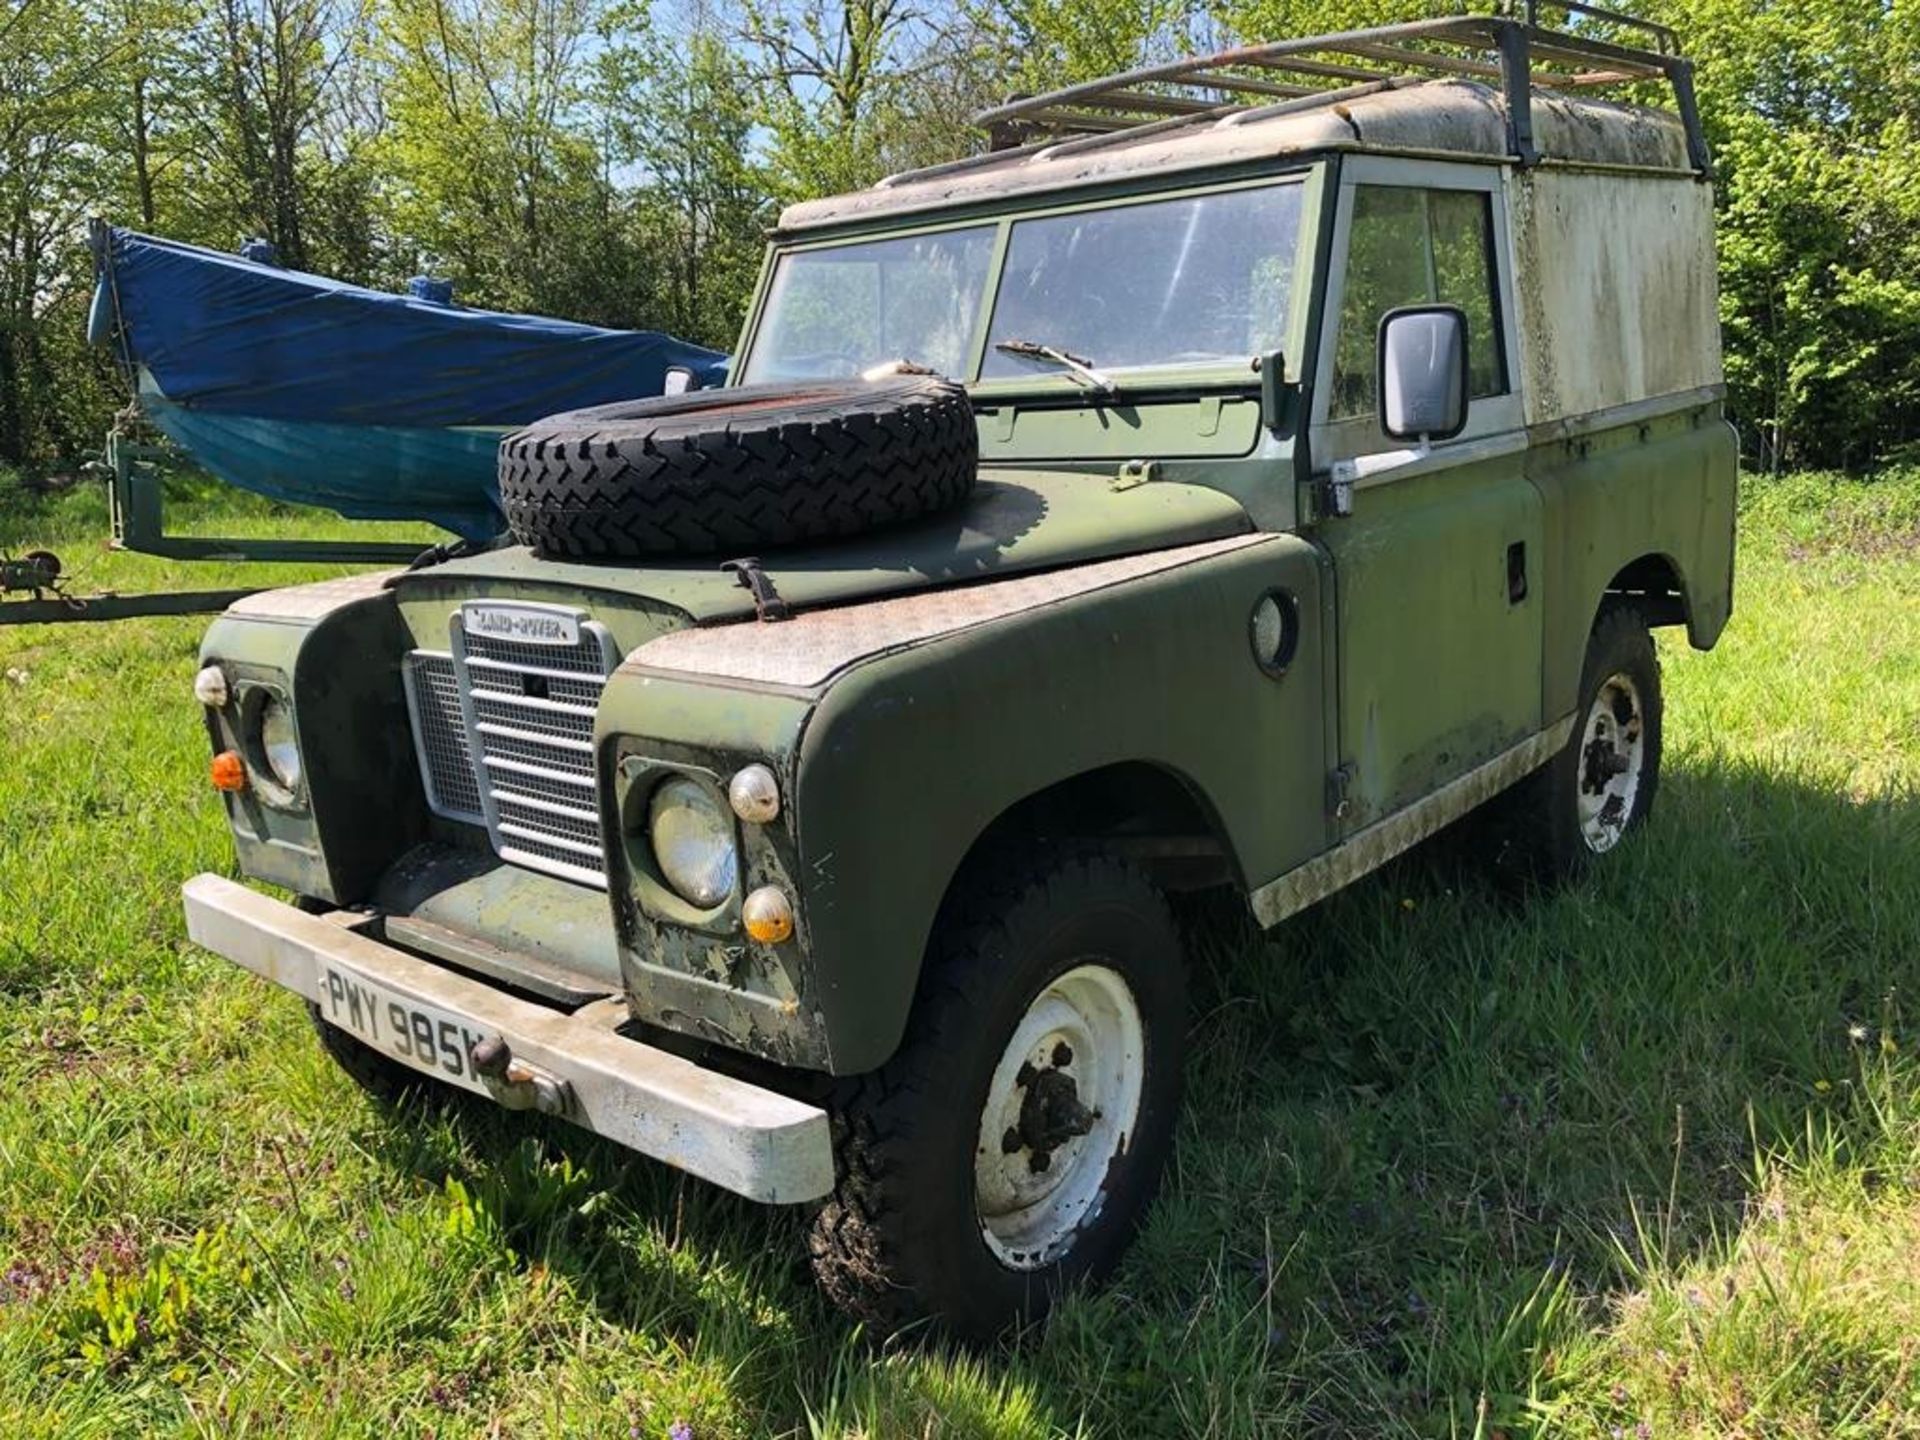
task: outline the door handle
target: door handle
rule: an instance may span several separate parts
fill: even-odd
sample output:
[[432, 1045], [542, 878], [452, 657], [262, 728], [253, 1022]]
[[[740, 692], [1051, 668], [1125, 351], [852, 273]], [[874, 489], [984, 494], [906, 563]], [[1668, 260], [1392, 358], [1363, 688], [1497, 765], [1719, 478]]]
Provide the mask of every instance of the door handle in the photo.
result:
[[1510, 605], [1516, 605], [1527, 599], [1528, 587], [1526, 560], [1526, 545], [1524, 541], [1516, 541], [1508, 545], [1506, 553], [1507, 591]]

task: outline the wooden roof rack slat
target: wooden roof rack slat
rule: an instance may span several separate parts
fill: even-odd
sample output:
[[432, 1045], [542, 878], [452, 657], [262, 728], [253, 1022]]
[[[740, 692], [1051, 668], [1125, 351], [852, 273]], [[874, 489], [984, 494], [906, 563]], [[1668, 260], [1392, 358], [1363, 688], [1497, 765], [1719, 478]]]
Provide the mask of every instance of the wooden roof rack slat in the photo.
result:
[[1389, 44], [1374, 42], [1361, 42], [1341, 47], [1346, 53], [1399, 66], [1406, 70], [1427, 69], [1470, 78], [1500, 80], [1502, 72], [1496, 64], [1432, 52], [1413, 50]]
[[1289, 56], [1276, 60], [1256, 60], [1248, 62], [1266, 68], [1272, 68], [1306, 76], [1340, 79], [1360, 83], [1367, 83], [1388, 77], [1380, 70]]

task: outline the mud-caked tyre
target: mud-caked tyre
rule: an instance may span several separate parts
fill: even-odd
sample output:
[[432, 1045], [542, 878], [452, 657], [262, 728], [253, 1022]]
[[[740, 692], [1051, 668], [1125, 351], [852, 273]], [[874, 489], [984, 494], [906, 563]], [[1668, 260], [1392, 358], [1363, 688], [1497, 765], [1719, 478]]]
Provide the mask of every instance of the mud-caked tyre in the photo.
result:
[[808, 1245], [817, 1282], [837, 1305], [883, 1334], [922, 1322], [960, 1339], [978, 1341], [1043, 1314], [1066, 1288], [1102, 1278], [1119, 1259], [1157, 1188], [1169, 1152], [1180, 1098], [1186, 1023], [1185, 959], [1179, 933], [1164, 897], [1136, 867], [1104, 854], [1036, 850], [970, 868], [943, 909], [904, 1041], [886, 1066], [840, 1084], [830, 1104], [837, 1186], [813, 1216]]
[[549, 557], [593, 560], [675, 555], [741, 557], [761, 548], [843, 537], [929, 515], [957, 505], [974, 489], [978, 470], [978, 427], [964, 388], [938, 377], [908, 375], [879, 380], [743, 386], [618, 403], [551, 416], [505, 438], [499, 452], [501, 501], [514, 539]]
[[1599, 616], [1590, 635], [1581, 675], [1578, 704], [1568, 740], [1554, 758], [1488, 807], [1503, 869], [1524, 878], [1552, 883], [1574, 878], [1644, 824], [1654, 804], [1660, 776], [1663, 735], [1663, 702], [1659, 664], [1652, 635], [1640, 611], [1630, 605], [1609, 605]]

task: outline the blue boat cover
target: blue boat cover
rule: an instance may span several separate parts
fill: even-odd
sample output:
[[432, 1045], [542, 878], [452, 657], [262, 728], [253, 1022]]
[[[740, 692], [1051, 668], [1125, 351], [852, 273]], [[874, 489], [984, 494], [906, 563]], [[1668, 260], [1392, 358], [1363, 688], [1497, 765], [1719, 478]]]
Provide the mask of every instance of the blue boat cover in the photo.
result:
[[[102, 225], [94, 235], [97, 272], [122, 361], [154, 420], [230, 482], [280, 498], [326, 505], [358, 518], [421, 518], [477, 539], [500, 529], [492, 454], [499, 432], [563, 410], [661, 393], [669, 366], [689, 366], [705, 386], [725, 382], [726, 357], [658, 332], [612, 330], [553, 319], [472, 309], [377, 291]], [[417, 436], [408, 450], [404, 432], [440, 432]]]

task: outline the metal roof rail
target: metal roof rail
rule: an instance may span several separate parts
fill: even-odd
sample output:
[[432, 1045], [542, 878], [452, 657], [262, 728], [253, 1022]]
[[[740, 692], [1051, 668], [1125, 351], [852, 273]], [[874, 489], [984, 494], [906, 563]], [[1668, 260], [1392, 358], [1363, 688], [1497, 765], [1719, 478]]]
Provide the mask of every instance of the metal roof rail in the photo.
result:
[[[1145, 66], [1008, 102], [975, 115], [974, 124], [988, 131], [994, 152], [1101, 136], [1102, 144], [1176, 128], [1175, 122], [1228, 119], [1237, 123], [1286, 111], [1296, 100], [1312, 106], [1334, 96], [1333, 81], [1348, 89], [1410, 78], [1468, 78], [1496, 85], [1505, 93], [1509, 152], [1524, 167], [1542, 159], [1534, 141], [1532, 93], [1535, 88], [1600, 90], [1654, 80], [1667, 81], [1685, 131], [1689, 165], [1703, 177], [1711, 172], [1693, 84], [1693, 68], [1671, 27], [1575, 0], [1501, 0], [1495, 14], [1463, 14], [1250, 45]], [[1552, 29], [1539, 21], [1543, 8], [1558, 12], [1563, 23]], [[929, 172], [908, 172], [889, 183], [920, 178]], [[1631, 45], [1605, 35], [1629, 36], [1641, 42]]]

